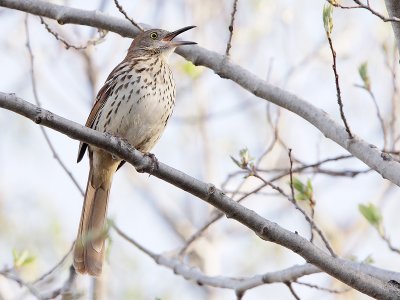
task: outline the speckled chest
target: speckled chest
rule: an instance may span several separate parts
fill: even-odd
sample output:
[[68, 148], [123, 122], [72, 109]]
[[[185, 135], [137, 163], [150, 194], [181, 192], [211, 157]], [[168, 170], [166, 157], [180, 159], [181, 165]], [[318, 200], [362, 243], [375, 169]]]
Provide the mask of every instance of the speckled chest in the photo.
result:
[[172, 73], [168, 65], [164, 62], [162, 58], [158, 57], [138, 61], [133, 64], [126, 63], [126, 65], [117, 70], [112, 78], [110, 91], [103, 107], [96, 118], [94, 124], [96, 130], [103, 131], [125, 138], [136, 148], [143, 151], [147, 151], [151, 149], [161, 135], [173, 110], [175, 99], [175, 84]]

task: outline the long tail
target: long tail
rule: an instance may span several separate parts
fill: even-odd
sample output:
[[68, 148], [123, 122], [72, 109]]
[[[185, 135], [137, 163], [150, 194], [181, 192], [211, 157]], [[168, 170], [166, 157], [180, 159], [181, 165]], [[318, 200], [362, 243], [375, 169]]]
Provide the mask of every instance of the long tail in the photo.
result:
[[112, 181], [112, 176], [115, 170], [103, 173], [100, 180], [95, 174], [91, 163], [91, 166], [81, 216], [79, 229], [74, 250], [74, 254], [73, 263], [76, 271], [83, 274], [87, 273], [93, 276], [97, 276], [101, 274], [104, 257], [105, 240], [106, 236], [105, 227], [105, 222], [107, 213], [108, 199]]

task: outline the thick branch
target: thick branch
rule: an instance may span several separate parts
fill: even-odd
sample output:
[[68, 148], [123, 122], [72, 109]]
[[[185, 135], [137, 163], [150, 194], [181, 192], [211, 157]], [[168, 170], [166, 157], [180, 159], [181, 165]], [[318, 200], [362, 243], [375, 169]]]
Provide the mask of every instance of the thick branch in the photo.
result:
[[[400, 18], [400, 1], [396, 0], [385, 0], [386, 7], [389, 15], [392, 18], [397, 17], [395, 18]], [[391, 22], [395, 37], [397, 43], [397, 47], [400, 54], [400, 22]]]
[[[317, 128], [328, 138], [334, 141], [370, 167], [395, 184], [400, 186], [400, 164], [396, 162], [389, 156], [384, 154], [378, 149], [355, 135], [353, 139], [349, 139], [346, 130], [325, 112], [295, 95], [268, 83], [242, 67], [230, 62], [224, 55], [196, 46], [178, 49], [176, 52], [195, 64], [205, 66], [213, 70], [220, 76], [231, 80], [258, 97], [264, 99], [289, 110], [308, 121]], [[71, 23], [91, 26], [115, 32], [128, 37], [133, 37], [140, 32], [129, 21], [109, 16], [98, 11], [89, 11], [61, 6], [38, 0], [0, 0], [0, 6], [7, 7], [50, 18], [57, 20], [61, 24]], [[397, 0], [385, 0], [395, 4]]]
[[[136, 167], [178, 187], [207, 202], [220, 210], [229, 218], [235, 219], [253, 231], [262, 239], [279, 244], [293, 251], [301, 256], [308, 262], [341, 281], [358, 290], [375, 298], [384, 299], [400, 299], [400, 290], [388, 283], [377, 278], [362, 272], [359, 264], [330, 256], [299, 235], [284, 229], [277, 224], [263, 218], [255, 212], [241, 205], [225, 195], [221, 190], [216, 189], [213, 185], [204, 183], [160, 162], [158, 169], [153, 169], [153, 162], [148, 156], [144, 156], [125, 142], [115, 137], [101, 133], [68, 120], [36, 106], [17, 97], [13, 94], [0, 93], [0, 107], [13, 111], [30, 119], [36, 123], [53, 129], [67, 135], [71, 138], [83, 141], [103, 149], [112, 153]], [[394, 280], [399, 281], [400, 273], [395, 278], [389, 277]]]

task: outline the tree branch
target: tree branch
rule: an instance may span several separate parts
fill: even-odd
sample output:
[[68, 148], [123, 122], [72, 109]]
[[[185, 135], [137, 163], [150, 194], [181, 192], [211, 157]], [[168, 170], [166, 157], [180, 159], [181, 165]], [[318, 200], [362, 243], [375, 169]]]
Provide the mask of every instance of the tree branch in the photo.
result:
[[[389, 15], [391, 18], [395, 18], [400, 19], [400, 2], [397, 0], [385, 0], [386, 7]], [[397, 43], [397, 47], [400, 54], [400, 22], [391, 22], [394, 33], [395, 38]]]
[[208, 276], [202, 273], [199, 269], [191, 267], [182, 262], [182, 260], [160, 254], [156, 254], [141, 245], [132, 238], [127, 235], [118, 227], [114, 224], [111, 224], [112, 228], [124, 239], [154, 260], [154, 262], [170, 269], [174, 271], [174, 273], [180, 275], [186, 279], [193, 280], [198, 284], [234, 290], [238, 293], [243, 293], [248, 290], [264, 284], [289, 282], [294, 281], [303, 276], [322, 272], [312, 264], [297, 265], [278, 271], [265, 273], [261, 275], [257, 275], [250, 277], [239, 277], [239, 278], [220, 276]]
[[[241, 223], [253, 231], [263, 240], [273, 242], [289, 249], [303, 257], [306, 261], [314, 265], [323, 271], [363, 293], [375, 298], [384, 299], [395, 299], [400, 297], [400, 290], [388, 283], [387, 277], [383, 281], [374, 275], [370, 275], [361, 271], [360, 264], [338, 258], [332, 257], [302, 237], [281, 227], [277, 224], [263, 218], [255, 212], [241, 205], [225, 195], [222, 191], [217, 189], [211, 184], [204, 183], [186, 174], [160, 162], [158, 168], [154, 169], [152, 159], [142, 154], [123, 140], [105, 133], [101, 133], [56, 115], [21, 99], [12, 94], [0, 93], [0, 107], [13, 111], [30, 119], [36, 123], [53, 129], [68, 136], [73, 139], [80, 140], [110, 152], [131, 164], [137, 168], [153, 175], [201, 199], [217, 208], [227, 216]], [[400, 274], [392, 272], [382, 272], [386, 276], [393, 280], [400, 281]]]
[[[377, 148], [355, 135], [353, 139], [349, 139], [345, 128], [332, 119], [327, 113], [295, 95], [268, 83], [242, 67], [231, 62], [224, 55], [196, 46], [178, 49], [176, 52], [197, 65], [202, 65], [215, 71], [220, 77], [229, 79], [236, 83], [256, 96], [289, 110], [306, 120], [321, 131], [325, 136], [344, 148], [371, 168], [396, 185], [400, 186], [400, 164], [396, 162], [389, 156], [385, 155]], [[54, 4], [38, 0], [0, 0], [0, 6], [6, 7], [57, 20], [61, 24], [71, 23], [90, 26], [111, 31], [127, 37], [134, 37], [140, 32], [129, 21], [109, 16], [99, 11], [87, 11]]]

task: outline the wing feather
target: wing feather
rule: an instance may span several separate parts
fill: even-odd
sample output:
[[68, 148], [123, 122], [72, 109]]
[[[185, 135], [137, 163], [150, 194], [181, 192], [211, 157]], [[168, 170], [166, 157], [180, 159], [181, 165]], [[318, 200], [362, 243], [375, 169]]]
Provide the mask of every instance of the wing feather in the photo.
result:
[[[86, 122], [85, 126], [91, 128], [93, 125], [96, 118], [101, 110], [104, 106], [110, 94], [114, 89], [117, 82], [116, 78], [121, 71], [127, 66], [127, 62], [123, 61], [113, 69], [113, 70], [109, 75], [106, 81], [102, 87], [99, 91], [96, 97], [96, 100]], [[79, 146], [77, 162], [80, 162], [82, 159], [88, 146], [88, 144], [81, 142]]]

